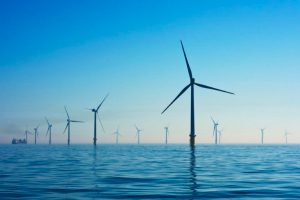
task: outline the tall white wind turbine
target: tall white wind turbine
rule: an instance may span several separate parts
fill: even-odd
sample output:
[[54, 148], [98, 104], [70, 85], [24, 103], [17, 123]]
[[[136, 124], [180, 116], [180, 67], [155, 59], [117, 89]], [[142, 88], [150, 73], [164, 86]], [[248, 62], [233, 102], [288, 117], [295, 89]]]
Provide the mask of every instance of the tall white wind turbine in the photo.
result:
[[262, 128], [261, 131], [261, 142], [263, 145], [264, 141], [264, 131], [266, 127], [264, 128]]
[[36, 143], [36, 137], [38, 137], [39, 139], [38, 133], [38, 129], [40, 125], [40, 123], [35, 129], [34, 127], [35, 135], [35, 145]]
[[48, 126], [48, 128], [46, 134], [46, 138], [48, 134], [49, 131], [49, 144], [51, 144], [51, 130], [52, 126], [48, 121], [46, 117], [45, 118], [47, 122]]
[[97, 123], [96, 122], [97, 120], [96, 119], [98, 115], [98, 118], [102, 127], [103, 131], [104, 132], [105, 132], [101, 121], [99, 116], [98, 111], [101, 106], [109, 94], [106, 95], [106, 96], [97, 108], [98, 109], [90, 109], [86, 108], [89, 110], [91, 110], [94, 114], [94, 139], [93, 137], [94, 145], [98, 144], [97, 143], [97, 134], [96, 127]]
[[195, 146], [195, 136], [196, 138], [195, 131], [195, 125], [194, 120], [195, 122], [194, 111], [194, 85], [204, 88], [214, 90], [231, 94], [235, 94], [230, 92], [229, 92], [215, 88], [201, 84], [195, 82], [195, 80], [192, 75], [192, 72], [189, 65], [185, 52], [182, 42], [181, 40], [181, 44], [187, 67], [189, 75], [190, 81], [190, 82], [177, 96], [167, 107], [161, 114], [162, 114], [180, 97], [190, 86], [191, 88], [191, 115], [190, 134], [190, 144], [192, 147]]
[[140, 142], [140, 132], [144, 130], [145, 129], [141, 129], [141, 130], [137, 128], [137, 127], [134, 123], [135, 128], [136, 126], [137, 131], [137, 135], [135, 136], [138, 136], [138, 145]]
[[70, 123], [72, 122], [76, 122], [83, 123], [83, 121], [79, 121], [71, 120], [67, 111], [66, 107], [64, 106], [68, 119], [67, 120], [67, 124], [65, 129], [63, 133], [65, 133], [65, 132], [68, 127], [68, 146], [70, 143]]
[[283, 137], [285, 136], [286, 138], [286, 144], [287, 142], [287, 135], [292, 133], [288, 133], [285, 128], [285, 133]]
[[214, 124], [213, 137], [215, 134], [215, 144], [217, 144], [217, 136], [218, 130], [217, 132], [218, 121], [217, 123], [213, 120], [212, 116], [211, 118]]
[[166, 131], [166, 143], [165, 141], [166, 145], [168, 143], [167, 140], [167, 139], [169, 135], [169, 128], [168, 130], [169, 126], [169, 125], [165, 127], [164, 127]]
[[28, 136], [28, 134], [32, 134], [33, 135], [32, 133], [28, 131], [28, 128], [26, 123], [26, 130], [24, 134], [25, 136], [26, 134], [26, 144], [28, 144], [27, 138]]
[[111, 134], [116, 134], [116, 144], [118, 144], [118, 136], [121, 136], [122, 137], [120, 133], [119, 132], [119, 125], [118, 128], [116, 132], [115, 132]]

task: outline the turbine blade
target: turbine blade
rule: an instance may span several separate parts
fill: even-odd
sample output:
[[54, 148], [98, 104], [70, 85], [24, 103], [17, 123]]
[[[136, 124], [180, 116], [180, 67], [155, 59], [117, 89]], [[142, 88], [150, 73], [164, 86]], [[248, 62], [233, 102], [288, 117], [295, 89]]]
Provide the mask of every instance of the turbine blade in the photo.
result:
[[214, 124], [213, 137], [215, 132], [216, 127]]
[[97, 112], [98, 110], [101, 106], [109, 94], [109, 92], [100, 104], [96, 110]]
[[70, 122], [74, 122], [85, 123], [83, 121], [70, 120]]
[[70, 119], [69, 115], [65, 106], [64, 106], [66, 113], [68, 117], [68, 119]]
[[65, 129], [63, 133], [64, 134], [69, 124], [69, 122], [68, 122]]
[[46, 137], [47, 137], [50, 127], [48, 127], [46, 134], [45, 138]]
[[235, 95], [234, 93], [229, 92], [215, 88], [201, 84], [195, 83], [195, 85], [196, 85], [203, 88], [210, 89], [218, 91], [227, 93]]
[[124, 137], [122, 135], [118, 133], [119, 136]]
[[46, 117], [45, 118], [47, 122], [48, 126], [50, 125]]
[[38, 129], [40, 125], [41, 124], [39, 124], [36, 129]]
[[190, 79], [191, 81], [193, 77], [192, 78], [192, 73], [189, 65], [188, 60], [186, 56], [186, 54], [181, 40], [181, 44], [185, 59], [188, 71]]
[[34, 134], [28, 131], [27, 133], [29, 133], [33, 135]]
[[93, 109], [86, 108], [84, 109], [91, 110], [92, 112]]
[[177, 96], [168, 106], [161, 114], [163, 114], [176, 100], [189, 88], [191, 84], [190, 84], [186, 86]]
[[212, 120], [215, 125], [215, 122], [211, 116], [211, 118]]
[[138, 129], [136, 125], [134, 123], [134, 125], [136, 128], [138, 132]]
[[105, 133], [105, 131], [99, 116], [97, 111], [97, 115], [99, 120], [104, 133]]

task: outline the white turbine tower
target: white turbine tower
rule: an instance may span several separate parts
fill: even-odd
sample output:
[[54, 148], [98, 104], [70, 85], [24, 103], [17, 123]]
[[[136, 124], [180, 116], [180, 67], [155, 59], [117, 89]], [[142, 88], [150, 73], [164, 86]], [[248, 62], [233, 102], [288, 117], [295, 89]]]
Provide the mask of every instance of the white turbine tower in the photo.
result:
[[288, 133], [285, 128], [285, 133], [283, 137], [285, 136], [286, 138], [286, 144], [287, 142], [287, 135], [292, 133]]
[[264, 141], [264, 131], [266, 127], [262, 129], [261, 130], [261, 142], [263, 145]]
[[122, 137], [120, 133], [119, 132], [119, 125], [118, 128], [116, 132], [111, 134], [116, 134], [116, 144], [118, 144], [118, 136], [121, 136]]
[[32, 133], [28, 131], [28, 128], [26, 123], [26, 130], [24, 134], [25, 136], [26, 134], [26, 144], [28, 144], [27, 137], [29, 132], [30, 135], [31, 133], [32, 135]]
[[135, 128], [136, 126], [137, 131], [137, 135], [135, 136], [138, 136], [138, 145], [140, 142], [140, 135], [139, 135], [141, 130], [142, 132], [144, 129], [140, 129], [142, 130], [138, 129], [136, 125], [134, 123]]
[[169, 128], [168, 130], [169, 126], [169, 125], [165, 127], [164, 127], [166, 131], [166, 143], [165, 141], [166, 145], [168, 143], [167, 140], [167, 139], [169, 135]]
[[39, 139], [38, 133], [38, 129], [40, 125], [40, 123], [35, 129], [34, 127], [35, 135], [35, 145], [36, 143], [36, 137], [38, 137]]
[[225, 129], [223, 128], [222, 130], [218, 131], [219, 133], [219, 145], [221, 140], [222, 135], [222, 131]]
[[216, 124], [212, 117], [211, 116], [211, 118], [214, 124], [213, 137], [215, 134], [215, 144], [217, 144], [217, 136], [218, 130], [217, 132], [218, 121]]
[[87, 107], [87, 109], [92, 111], [93, 113], [94, 111], [94, 136], [93, 141], [94, 139], [94, 145], [96, 145], [97, 136], [96, 125], [96, 121], [97, 121], [96, 119], [98, 115], [98, 118], [102, 127], [102, 128], [105, 133], [102, 123], [98, 114], [98, 111], [101, 106], [109, 94], [106, 95], [106, 96], [97, 108], [98, 109], [88, 109]]
[[49, 144], [51, 144], [51, 130], [52, 126], [48, 121], [46, 117], [45, 118], [47, 122], [48, 126], [48, 128], [46, 134], [46, 138], [48, 134], [49, 131]]
[[72, 122], [76, 122], [83, 123], [83, 121], [79, 121], [71, 120], [67, 111], [66, 107], [64, 106], [67, 116], [68, 116], [67, 123], [66, 127], [63, 133], [65, 133], [65, 132], [68, 127], [68, 146], [70, 143], [70, 123]]

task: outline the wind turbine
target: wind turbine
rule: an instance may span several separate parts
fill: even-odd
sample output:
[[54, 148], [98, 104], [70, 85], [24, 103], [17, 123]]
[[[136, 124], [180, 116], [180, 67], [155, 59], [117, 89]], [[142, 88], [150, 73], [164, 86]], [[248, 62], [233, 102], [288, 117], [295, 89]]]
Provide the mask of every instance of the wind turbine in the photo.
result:
[[138, 129], [136, 125], [134, 123], [135, 128], [136, 126], [137, 131], [137, 135], [135, 136], [138, 136], [138, 145], [140, 142], [140, 135], [139, 135], [141, 130], [142, 132], [144, 129], [140, 129], [142, 130]]
[[167, 143], [167, 139], [169, 135], [169, 128], [168, 130], [169, 124], [167, 127], [163, 127], [166, 129], [166, 145]]
[[261, 138], [262, 136], [261, 141], [262, 145], [264, 142], [264, 131], [266, 127], [262, 129], [261, 130]]
[[285, 133], [283, 137], [285, 136], [286, 138], [286, 144], [287, 142], [287, 135], [292, 133], [288, 133], [285, 128]]
[[183, 45], [181, 40], [181, 44], [185, 59], [189, 75], [190, 81], [190, 82], [177, 96], [168, 106], [161, 114], [162, 114], [179, 98], [190, 86], [191, 88], [191, 123], [190, 127], [191, 131], [190, 136], [190, 145], [193, 146], [195, 145], [195, 125], [194, 120], [195, 122], [194, 115], [194, 85], [198, 86], [203, 88], [210, 89], [214, 90], [231, 94], [235, 94], [230, 92], [229, 92], [215, 88], [201, 84], [195, 82], [195, 79], [193, 78], [191, 70], [187, 59]]
[[68, 127], [68, 146], [70, 143], [70, 123], [72, 122], [76, 122], [83, 123], [83, 121], [79, 121], [71, 120], [70, 119], [69, 115], [65, 106], [64, 106], [66, 113], [68, 117], [67, 122], [68, 122], [65, 129], [63, 133], [65, 133], [65, 132]]
[[46, 117], [45, 118], [47, 122], [48, 126], [48, 128], [46, 134], [46, 138], [48, 134], [49, 131], [49, 144], [51, 144], [51, 131], [52, 125], [50, 124], [49, 123]]
[[97, 136], [96, 125], [96, 121], [97, 121], [96, 119], [98, 115], [98, 118], [102, 127], [102, 128], [105, 133], [102, 123], [98, 114], [98, 111], [104, 101], [108, 95], [109, 94], [109, 92], [106, 96], [97, 108], [98, 109], [88, 109], [87, 107], [87, 109], [92, 111], [93, 113], [94, 111], [94, 136], [93, 141], [94, 139], [94, 145], [96, 145]]
[[26, 145], [28, 142], [27, 141], [27, 137], [28, 133], [31, 134], [32, 134], [32, 133], [28, 131], [28, 128], [26, 123], [26, 130], [24, 134], [25, 136], [26, 134]]
[[118, 128], [116, 132], [111, 134], [116, 134], [116, 144], [118, 144], [118, 136], [120, 135], [122, 137], [118, 131], [119, 131], [119, 125]]
[[35, 135], [35, 145], [36, 143], [36, 137], [38, 137], [39, 139], [38, 133], [38, 129], [40, 125], [40, 123], [35, 129], [34, 127]]
[[221, 140], [222, 135], [222, 131], [225, 129], [223, 128], [222, 130], [218, 131], [219, 133], [219, 145]]
[[211, 116], [211, 118], [214, 124], [213, 137], [215, 134], [215, 144], [217, 144], [217, 136], [218, 130], [217, 132], [218, 121], [216, 124], [212, 117]]

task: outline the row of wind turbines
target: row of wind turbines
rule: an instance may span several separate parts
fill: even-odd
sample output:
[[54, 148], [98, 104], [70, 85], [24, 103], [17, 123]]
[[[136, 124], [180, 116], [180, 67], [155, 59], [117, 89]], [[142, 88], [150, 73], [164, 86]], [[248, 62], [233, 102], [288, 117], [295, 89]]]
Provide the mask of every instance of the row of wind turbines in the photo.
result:
[[[217, 91], [234, 95], [234, 93], [219, 89], [205, 85], [201, 84], [195, 82], [195, 78], [193, 77], [191, 69], [186, 55], [182, 41], [180, 41], [184, 56], [189, 76], [190, 82], [187, 86], [185, 86], [182, 90], [170, 104], [165, 108], [161, 114], [163, 114], [181, 95], [189, 88], [191, 88], [191, 107], [190, 136], [190, 144], [192, 147], [195, 146], [195, 127], [194, 104], [194, 86], [197, 86], [203, 88]], [[98, 111], [101, 106], [106, 98], [107, 98], [108, 94], [107, 95], [97, 108], [98, 109], [87, 109], [90, 110], [94, 113], [94, 136], [93, 140], [95, 146], [97, 142], [97, 133], [96, 128], [97, 124], [96, 122], [97, 116], [99, 120], [103, 130], [104, 132], [104, 129], [99, 116]], [[68, 129], [68, 144], [70, 144], [70, 126], [71, 122], [74, 123], [84, 123], [81, 121], [71, 120], [67, 111], [66, 106], [65, 109], [68, 118], [67, 120], [67, 124], [65, 129], [64, 132]], [[218, 121], [217, 123], [212, 119], [214, 126], [213, 136], [215, 136], [215, 142], [217, 145], [218, 141], [218, 132], [219, 134], [219, 144], [220, 142], [223, 129], [219, 131], [218, 131], [217, 127], [218, 125]], [[51, 129], [52, 125], [48, 123], [50, 122], [46, 119], [48, 126], [47, 135], [49, 131], [49, 144], [51, 144]], [[139, 135], [142, 130], [138, 129], [135, 124], [136, 130], [137, 128], [138, 144], [140, 140], [140, 135]], [[118, 143], [118, 136], [122, 136], [119, 133], [119, 126], [118, 129], [115, 133], [112, 134], [116, 134], [116, 139]], [[38, 132], [37, 130], [39, 126], [38, 126], [34, 129], [35, 131], [35, 144], [36, 142], [36, 137], [38, 136]], [[166, 132], [166, 144], [167, 142], [167, 138], [169, 134], [168, 125], [166, 128], [165, 126]], [[25, 133], [26, 135], [26, 142], [27, 140], [27, 134], [30, 133], [27, 129]], [[291, 133], [286, 132], [284, 136], [286, 137], [286, 143], [287, 141], [287, 135]], [[263, 142], [263, 133], [264, 129], [260, 129], [262, 130], [262, 144]]]

